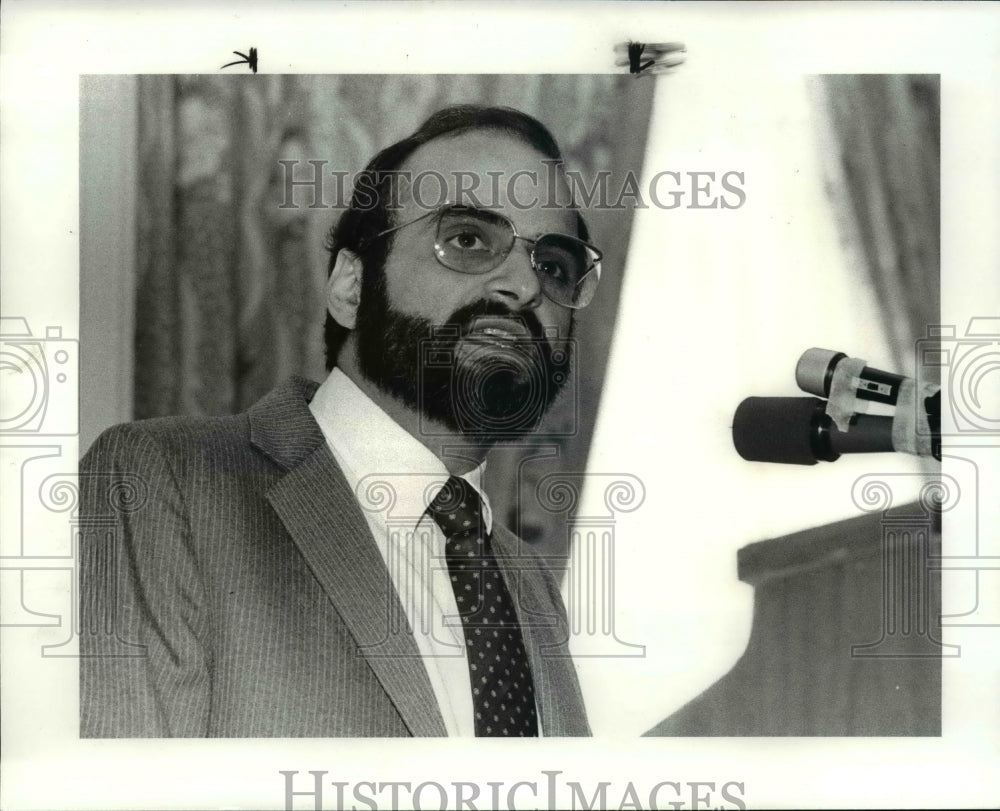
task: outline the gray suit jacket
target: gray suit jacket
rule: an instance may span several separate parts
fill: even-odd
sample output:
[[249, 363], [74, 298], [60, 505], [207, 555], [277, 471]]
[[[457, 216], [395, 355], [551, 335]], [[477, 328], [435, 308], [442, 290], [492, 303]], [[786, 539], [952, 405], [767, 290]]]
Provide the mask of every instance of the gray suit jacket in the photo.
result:
[[[240, 737], [445, 736], [446, 732], [432, 688], [368, 524], [307, 406], [317, 384], [294, 378], [240, 415], [211, 418], [164, 418], [116, 426], [102, 434], [81, 462], [81, 736], [86, 737], [205, 736]], [[554, 573], [512, 534], [497, 525], [493, 535], [497, 558], [518, 604], [545, 736], [589, 735], [589, 729], [574, 667], [566, 649], [567, 624]]]

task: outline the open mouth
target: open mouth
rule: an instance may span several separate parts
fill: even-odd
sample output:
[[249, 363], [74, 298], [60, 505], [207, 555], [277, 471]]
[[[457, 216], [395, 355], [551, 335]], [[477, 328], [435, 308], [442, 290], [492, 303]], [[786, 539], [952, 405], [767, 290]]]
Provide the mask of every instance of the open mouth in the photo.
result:
[[520, 318], [499, 316], [480, 316], [475, 319], [468, 333], [469, 337], [485, 338], [490, 340], [501, 341], [523, 340], [530, 337], [530, 333]]

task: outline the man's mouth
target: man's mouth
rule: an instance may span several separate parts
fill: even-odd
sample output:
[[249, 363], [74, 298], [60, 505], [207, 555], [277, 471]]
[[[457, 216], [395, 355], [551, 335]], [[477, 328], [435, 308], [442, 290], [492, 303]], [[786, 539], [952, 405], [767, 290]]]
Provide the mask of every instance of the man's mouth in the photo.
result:
[[469, 337], [485, 338], [496, 341], [507, 341], [522, 340], [530, 337], [530, 333], [521, 318], [498, 316], [480, 316], [475, 318], [468, 333]]

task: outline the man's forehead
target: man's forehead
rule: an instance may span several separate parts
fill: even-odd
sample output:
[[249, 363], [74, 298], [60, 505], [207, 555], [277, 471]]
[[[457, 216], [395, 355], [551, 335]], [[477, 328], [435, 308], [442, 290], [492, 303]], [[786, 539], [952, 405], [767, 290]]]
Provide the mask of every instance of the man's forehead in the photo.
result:
[[532, 213], [536, 217], [543, 216], [549, 229], [575, 232], [575, 215], [572, 209], [569, 186], [562, 166], [522, 140], [502, 132], [474, 131], [451, 136], [442, 136], [418, 147], [400, 168], [401, 175], [397, 199], [404, 213], [414, 215], [443, 203], [479, 204], [502, 212], [516, 221], [518, 212]]

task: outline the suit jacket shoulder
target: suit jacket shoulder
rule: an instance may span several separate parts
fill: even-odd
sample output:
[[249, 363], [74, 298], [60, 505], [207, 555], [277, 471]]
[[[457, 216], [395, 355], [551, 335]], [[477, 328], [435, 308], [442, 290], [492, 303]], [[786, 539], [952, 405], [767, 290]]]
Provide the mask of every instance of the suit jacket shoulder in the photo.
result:
[[[191, 736], [311, 737], [441, 735], [446, 733], [425, 671], [412, 665], [419, 655], [386, 571], [367, 524], [307, 405], [316, 384], [295, 378], [241, 415], [205, 418], [161, 418], [117, 426], [103, 433], [81, 461], [81, 736], [88, 737]], [[551, 624], [530, 635], [529, 650], [540, 675], [540, 705], [545, 734], [589, 734], [571, 662], [563, 657], [565, 617], [552, 576], [535, 567], [525, 578], [527, 602]], [[517, 546], [508, 532], [506, 549]]]

